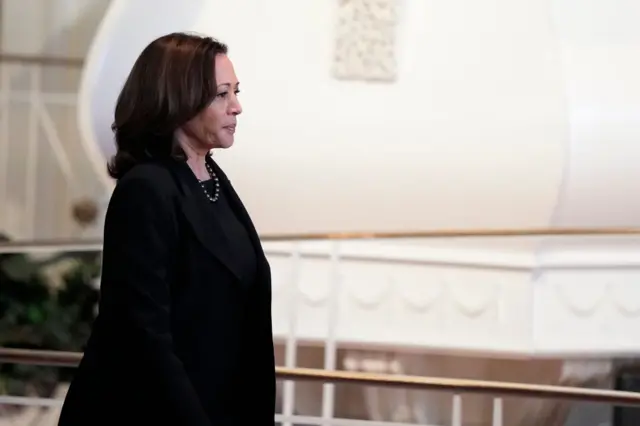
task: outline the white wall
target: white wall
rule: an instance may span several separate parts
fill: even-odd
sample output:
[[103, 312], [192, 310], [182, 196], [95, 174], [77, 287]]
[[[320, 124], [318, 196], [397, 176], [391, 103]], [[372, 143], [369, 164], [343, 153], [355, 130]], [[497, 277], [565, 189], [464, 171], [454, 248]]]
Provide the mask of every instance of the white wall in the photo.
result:
[[[401, 2], [398, 82], [374, 84], [335, 81], [331, 75], [331, 65], [335, 2], [266, 1], [242, 0], [234, 2], [207, 1], [193, 22], [181, 22], [182, 29], [209, 33], [228, 43], [242, 86], [245, 112], [241, 120], [235, 148], [219, 156], [255, 217], [262, 232], [282, 232], [385, 229], [402, 230], [449, 227], [545, 226], [557, 201], [568, 142], [569, 127], [558, 46], [554, 39], [546, 3], [534, 1], [494, 1]], [[161, 24], [150, 17], [141, 30], [148, 33], [145, 43], [129, 43], [130, 50], [119, 54], [127, 60], [117, 63], [115, 53], [110, 61], [109, 74], [130, 68], [132, 59]], [[102, 97], [113, 89], [104, 85], [93, 94], [93, 100]], [[111, 29], [114, 44], [125, 38]], [[112, 11], [127, 3], [115, 1]], [[105, 135], [103, 146], [111, 149]]]
[[594, 0], [555, 0], [551, 9], [558, 44], [563, 58], [563, 74], [566, 81], [565, 91], [570, 113], [570, 144], [561, 196], [551, 222], [558, 226], [615, 226], [626, 227], [637, 226], [640, 221], [640, 201], [637, 196], [640, 191], [640, 146], [637, 141], [640, 134], [640, 60], [640, 28], [637, 24], [640, 14], [640, 3], [632, 0], [616, 0], [605, 2]]
[[[394, 84], [360, 84], [331, 80], [330, 67], [334, 2], [322, 2], [311, 8], [303, 2], [279, 2], [252, 9], [252, 13], [240, 12], [250, 7], [246, 2], [223, 18], [214, 19], [214, 5], [196, 26], [228, 41], [244, 87], [245, 115], [238, 138], [238, 146], [226, 161], [237, 185], [241, 188], [264, 230], [274, 231], [399, 229], [406, 230], [435, 228], [544, 226], [557, 197], [567, 132], [561, 76], [543, 2], [463, 1], [434, 2], [406, 1], [402, 3], [399, 44], [400, 53], [399, 80]], [[275, 34], [270, 37], [246, 37], [246, 31], [234, 23], [245, 19], [256, 34]]]
[[[81, 88], [80, 127], [98, 168], [114, 150], [110, 128], [116, 95], [140, 50], [154, 38], [169, 31], [194, 30], [215, 36], [228, 43], [242, 84], [244, 110], [234, 149], [217, 154], [245, 201], [263, 234], [280, 232], [412, 230], [450, 228], [581, 226], [634, 226], [640, 216], [640, 203], [634, 201], [640, 187], [640, 146], [634, 142], [640, 135], [640, 92], [638, 88], [640, 31], [633, 23], [640, 19], [640, 9], [633, 0], [618, 0], [611, 2], [560, 0], [541, 2], [534, 0], [454, 0], [446, 2], [399, 1], [398, 44], [398, 80], [393, 83], [344, 82], [333, 79], [331, 69], [337, 2], [238, 0], [232, 4], [213, 1], [191, 0], [188, 5], [165, 0], [154, 16], [146, 16], [146, 2], [114, 1], [92, 47]], [[478, 245], [525, 248], [541, 254], [552, 246], [546, 241], [522, 239], [514, 242], [484, 240]]]

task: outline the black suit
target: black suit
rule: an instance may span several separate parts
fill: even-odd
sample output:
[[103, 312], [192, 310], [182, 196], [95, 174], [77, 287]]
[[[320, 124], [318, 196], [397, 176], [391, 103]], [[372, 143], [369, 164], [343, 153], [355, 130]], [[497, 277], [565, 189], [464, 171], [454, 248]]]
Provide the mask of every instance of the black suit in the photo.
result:
[[[250, 218], [224, 173], [209, 159], [220, 180], [221, 194], [245, 234], [248, 247], [253, 251], [244, 263], [235, 253], [240, 253], [225, 223], [215, 214], [198, 181], [184, 162], [172, 161], [141, 164], [130, 171], [117, 183], [106, 214], [100, 309], [82, 361], [67, 396], [59, 422], [59, 426], [124, 425], [227, 426], [274, 425], [275, 395], [275, 373], [271, 318], [271, 282], [269, 266]], [[256, 268], [247, 271], [249, 263]]]

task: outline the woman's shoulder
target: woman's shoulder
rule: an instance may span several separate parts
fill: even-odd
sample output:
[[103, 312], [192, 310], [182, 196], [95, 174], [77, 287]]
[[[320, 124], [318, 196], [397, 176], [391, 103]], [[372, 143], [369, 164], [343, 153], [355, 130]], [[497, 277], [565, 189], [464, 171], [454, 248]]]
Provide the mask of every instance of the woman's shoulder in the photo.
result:
[[173, 177], [170, 171], [166, 165], [159, 163], [143, 163], [135, 166], [119, 179], [114, 190], [114, 197], [116, 194], [137, 197], [159, 196], [162, 198], [169, 198], [177, 192], [177, 188]]
[[170, 231], [172, 222], [175, 216], [176, 207], [179, 200], [177, 188], [170, 171], [160, 164], [138, 164], [128, 171], [119, 179], [110, 197], [105, 217], [105, 245], [107, 240], [106, 235], [112, 233], [117, 236], [125, 229], [129, 232], [145, 232], [145, 226], [153, 226], [156, 233], [158, 229]]

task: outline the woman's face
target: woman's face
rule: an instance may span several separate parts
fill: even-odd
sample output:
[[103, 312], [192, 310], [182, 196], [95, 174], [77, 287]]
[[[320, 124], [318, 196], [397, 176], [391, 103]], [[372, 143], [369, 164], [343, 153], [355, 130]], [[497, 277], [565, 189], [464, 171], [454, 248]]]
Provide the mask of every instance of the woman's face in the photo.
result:
[[211, 104], [197, 116], [188, 122], [184, 127], [183, 131], [192, 140], [208, 150], [215, 148], [228, 148], [233, 145], [238, 116], [243, 110], [238, 100], [239, 84], [232, 63], [227, 55], [220, 54], [215, 57], [215, 67], [217, 87], [217, 95]]

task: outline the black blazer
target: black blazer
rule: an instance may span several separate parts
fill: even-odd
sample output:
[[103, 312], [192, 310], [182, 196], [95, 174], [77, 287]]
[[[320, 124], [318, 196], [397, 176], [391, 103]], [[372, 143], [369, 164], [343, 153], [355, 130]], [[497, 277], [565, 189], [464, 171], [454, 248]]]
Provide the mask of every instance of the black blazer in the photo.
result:
[[243, 271], [238, 261], [227, 250], [229, 242], [195, 176], [184, 162], [172, 161], [140, 164], [127, 173], [116, 185], [106, 214], [99, 313], [81, 363], [66, 398], [59, 422], [59, 426], [120, 425], [229, 426], [238, 425], [274, 425], [275, 395], [275, 372], [271, 315], [271, 285], [270, 268], [251, 220], [229, 181], [213, 160], [208, 159], [220, 179], [221, 190], [250, 236], [257, 260], [256, 280], [253, 285], [242, 284]]

